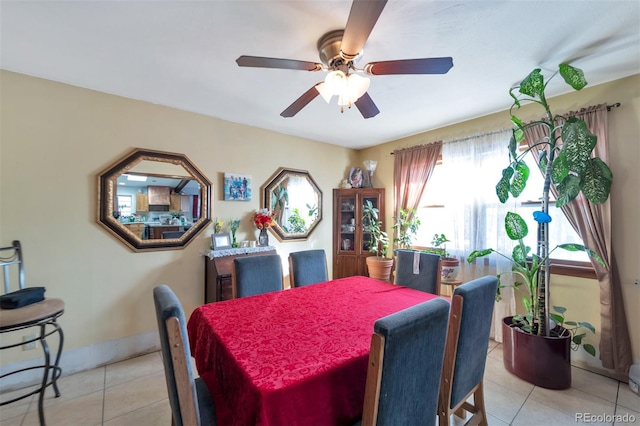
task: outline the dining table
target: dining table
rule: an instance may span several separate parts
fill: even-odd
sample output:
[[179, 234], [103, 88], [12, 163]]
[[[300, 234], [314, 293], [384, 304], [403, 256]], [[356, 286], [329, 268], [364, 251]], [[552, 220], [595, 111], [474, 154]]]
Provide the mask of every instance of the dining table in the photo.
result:
[[215, 405], [218, 425], [328, 425], [351, 424], [362, 416], [369, 350], [374, 323], [378, 319], [439, 296], [361, 276], [353, 276], [286, 290], [202, 305], [192, 312], [187, 325], [189, 343], [198, 373], [209, 389]]

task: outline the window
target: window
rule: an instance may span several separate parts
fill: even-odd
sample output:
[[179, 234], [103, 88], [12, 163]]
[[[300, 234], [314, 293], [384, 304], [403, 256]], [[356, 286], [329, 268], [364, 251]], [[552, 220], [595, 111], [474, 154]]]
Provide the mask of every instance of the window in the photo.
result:
[[[430, 246], [434, 234], [444, 233], [451, 242], [447, 243], [446, 249], [453, 254], [464, 258], [474, 249], [493, 248], [503, 253], [511, 253], [512, 242], [504, 235], [504, 217], [507, 211], [514, 211], [521, 215], [529, 226], [529, 234], [525, 242], [535, 253], [537, 224], [533, 219], [533, 212], [540, 209], [543, 181], [534, 158], [530, 155], [525, 159], [531, 170], [526, 190], [517, 199], [511, 198], [504, 204], [500, 203], [495, 193], [495, 187], [501, 170], [506, 166], [507, 159], [505, 152], [509, 135], [502, 133], [475, 138], [460, 147], [458, 142], [450, 142], [443, 145], [443, 161], [436, 166], [423, 195], [417, 214], [422, 222], [415, 242], [415, 246]], [[553, 204], [549, 208], [552, 221], [550, 228], [550, 249], [561, 243], [583, 243], [560, 209]], [[587, 254], [582, 252], [574, 253], [559, 249], [552, 253], [552, 263], [568, 264], [592, 270]]]
[[[525, 240], [525, 244], [531, 247], [533, 252], [535, 252], [537, 223], [533, 219], [533, 212], [541, 210], [541, 199], [544, 181], [536, 163], [532, 155], [526, 155], [525, 160], [531, 171], [525, 190], [518, 198], [520, 210], [519, 213], [525, 220], [529, 228], [529, 234]], [[549, 228], [549, 233], [550, 249], [561, 243], [572, 243], [583, 244], [582, 240], [573, 228], [564, 214], [561, 209], [556, 207], [554, 202], [550, 200], [549, 207], [549, 213], [552, 218]], [[570, 252], [560, 249], [556, 249], [551, 255], [551, 259], [559, 259], [589, 262], [589, 258], [587, 254], [583, 252]], [[554, 197], [551, 193], [549, 197]]]

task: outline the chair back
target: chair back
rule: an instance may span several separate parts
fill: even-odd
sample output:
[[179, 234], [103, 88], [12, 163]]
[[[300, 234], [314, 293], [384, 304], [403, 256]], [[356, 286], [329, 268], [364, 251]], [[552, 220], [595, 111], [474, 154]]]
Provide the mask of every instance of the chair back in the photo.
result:
[[366, 384], [362, 425], [400, 425], [434, 425], [437, 415], [438, 393], [442, 369], [449, 311], [449, 303], [443, 299], [435, 299], [406, 309], [378, 320], [374, 323], [374, 333], [372, 337]]
[[[3, 282], [4, 294], [17, 290], [25, 288], [25, 279], [23, 258], [21, 245], [19, 241], [14, 240], [10, 246], [0, 248], [0, 265], [3, 270]], [[18, 282], [18, 288], [12, 288], [12, 282]]]
[[299, 287], [326, 281], [328, 280], [327, 264], [325, 251], [322, 249], [316, 249], [312, 250], [308, 250], [289, 253], [289, 270], [291, 287]]
[[[446, 356], [443, 370], [439, 413], [454, 412], [461, 407], [479, 416], [481, 423], [486, 423], [486, 413], [484, 408], [483, 391], [483, 379], [488, 348], [493, 311], [498, 284], [497, 276], [484, 276], [457, 287], [453, 292], [450, 321], [446, 349]], [[465, 401], [474, 393], [474, 407]]]
[[280, 256], [276, 254], [241, 257], [234, 259], [232, 281], [232, 298], [246, 297], [254, 295], [283, 290], [283, 280], [282, 265]]
[[195, 379], [192, 369], [190, 348], [188, 342], [185, 317], [181, 303], [172, 290], [167, 285], [161, 285], [154, 288], [153, 293], [166, 381], [168, 390], [168, 397], [171, 407], [174, 426], [206, 425], [215, 424], [215, 412], [212, 399], [206, 386], [201, 379]]
[[440, 291], [441, 277], [441, 259], [438, 255], [410, 250], [397, 250], [397, 262], [395, 284], [411, 288], [428, 293], [439, 295]]

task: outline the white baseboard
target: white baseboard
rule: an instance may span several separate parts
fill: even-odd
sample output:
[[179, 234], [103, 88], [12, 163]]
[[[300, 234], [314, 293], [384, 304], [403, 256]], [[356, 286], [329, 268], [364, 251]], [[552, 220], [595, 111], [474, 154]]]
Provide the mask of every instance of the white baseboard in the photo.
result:
[[[160, 350], [159, 334], [155, 331], [105, 342], [72, 350], [63, 350], [60, 362], [62, 370], [62, 377], [124, 360], [148, 353]], [[40, 383], [42, 379], [43, 369], [35, 369], [2, 378], [0, 393], [11, 391]], [[11, 363], [0, 367], [0, 375], [44, 363], [42, 358], [38, 358], [27, 361]], [[56, 355], [52, 353], [52, 358]]]

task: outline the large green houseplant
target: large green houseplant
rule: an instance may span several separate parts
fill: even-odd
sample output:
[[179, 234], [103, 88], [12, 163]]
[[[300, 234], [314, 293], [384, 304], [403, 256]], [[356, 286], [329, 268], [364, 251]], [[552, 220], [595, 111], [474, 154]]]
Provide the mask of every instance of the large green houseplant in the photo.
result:
[[385, 281], [389, 281], [394, 259], [387, 258], [387, 254], [389, 249], [389, 240], [387, 232], [382, 229], [383, 224], [379, 219], [379, 209], [375, 207], [370, 200], [366, 200], [363, 206], [363, 222], [365, 235], [368, 235], [368, 248], [370, 252], [375, 254], [375, 256], [369, 256], [366, 260], [369, 276], [373, 278]]
[[[533, 253], [522, 241], [528, 233], [526, 222], [517, 213], [509, 212], [505, 218], [505, 230], [510, 239], [518, 242], [509, 257], [491, 248], [473, 251], [466, 260], [471, 263], [475, 259], [495, 252], [512, 262], [512, 270], [499, 275], [512, 274], [517, 278], [514, 287], [526, 289], [522, 300], [526, 314], [513, 317], [513, 324], [526, 333], [549, 337], [557, 337], [554, 333], [571, 333], [574, 349], [580, 346], [594, 356], [595, 350], [592, 346], [583, 342], [585, 335], [583, 329], [595, 330], [590, 324], [565, 321], [563, 307], [554, 307], [555, 313], [550, 311], [550, 254], [558, 248], [571, 251], [583, 251], [603, 265], [602, 260], [598, 254], [582, 245], [576, 244], [559, 244], [550, 250], [548, 231], [551, 218], [548, 213], [551, 186], [556, 190], [556, 206], [560, 207], [568, 203], [581, 193], [593, 203], [602, 204], [608, 199], [612, 181], [611, 169], [600, 159], [592, 155], [598, 138], [588, 130], [585, 120], [552, 114], [544, 92], [551, 76], [546, 82], [539, 68], [533, 70], [527, 77], [508, 91], [514, 102], [510, 110], [511, 120], [515, 126], [509, 144], [510, 165], [504, 169], [496, 188], [497, 197], [504, 204], [510, 196], [518, 197], [526, 186], [530, 171], [523, 158], [535, 147], [540, 150], [539, 167], [544, 179], [541, 210], [533, 214], [538, 227], [537, 251]], [[543, 119], [524, 124], [513, 112], [521, 107], [521, 101], [535, 102], [544, 109], [545, 115]], [[561, 64], [558, 72], [574, 90], [581, 90], [587, 83], [581, 70], [566, 64]], [[542, 126], [544, 136], [520, 153], [519, 148], [524, 139], [526, 128]], [[555, 323], [565, 327], [555, 327]]]
[[421, 224], [420, 220], [416, 213], [415, 209], [401, 209], [399, 216], [394, 217], [395, 222], [392, 228], [396, 235], [392, 241], [401, 249], [411, 249], [412, 240], [414, 239]]

